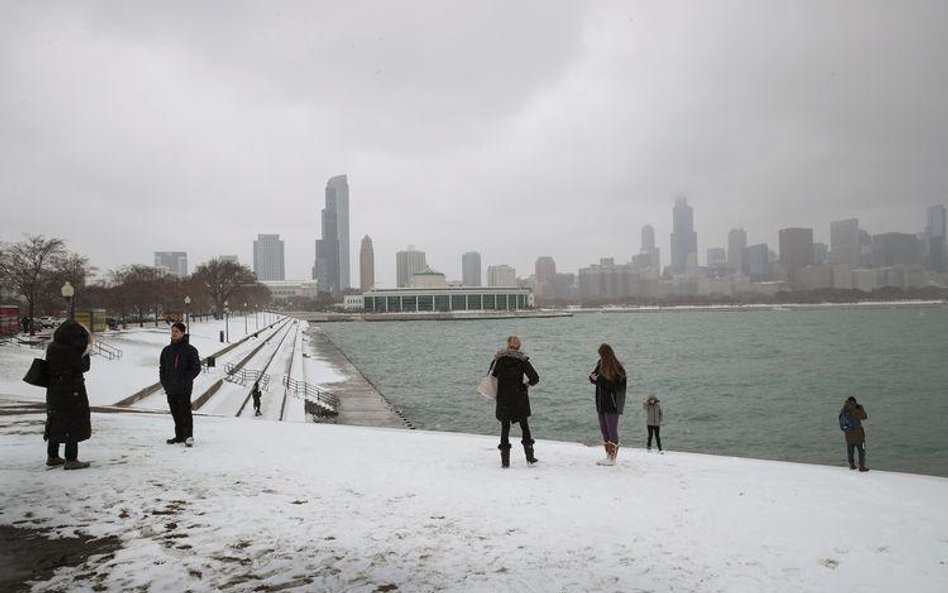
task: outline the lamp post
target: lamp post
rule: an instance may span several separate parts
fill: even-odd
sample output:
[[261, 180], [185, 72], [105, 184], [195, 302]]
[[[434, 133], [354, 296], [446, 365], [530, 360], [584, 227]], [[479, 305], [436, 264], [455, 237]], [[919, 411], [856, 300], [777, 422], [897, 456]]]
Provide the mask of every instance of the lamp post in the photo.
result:
[[259, 330], [258, 305], [254, 305], [255, 319], [255, 324], [256, 330]]
[[249, 334], [248, 333], [248, 321], [247, 317], [248, 317], [247, 303], [245, 301], [243, 304], [243, 313], [245, 324], [245, 335]]
[[75, 309], [74, 306], [74, 301], [75, 289], [67, 279], [61, 289], [61, 294], [65, 300], [68, 313], [68, 317], [70, 320], [74, 320]]
[[229, 316], [228, 301], [225, 300], [224, 303], [225, 330], [225, 341], [229, 344]]
[[186, 323], [190, 332], [190, 309], [191, 297], [188, 295], [185, 296], [184, 302], [186, 310]]

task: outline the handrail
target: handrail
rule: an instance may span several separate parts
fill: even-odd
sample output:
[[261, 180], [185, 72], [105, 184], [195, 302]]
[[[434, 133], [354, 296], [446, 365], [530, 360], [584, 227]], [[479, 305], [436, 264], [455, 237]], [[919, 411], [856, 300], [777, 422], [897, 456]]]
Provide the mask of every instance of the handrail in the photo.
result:
[[227, 363], [225, 366], [226, 375], [224, 379], [230, 382], [236, 383], [240, 385], [244, 385], [254, 382], [259, 382], [260, 387], [265, 391], [268, 390], [269, 380], [269, 375], [260, 370], [245, 368], [238, 368], [234, 363]]
[[92, 353], [97, 354], [106, 358], [109, 360], [114, 360], [123, 356], [123, 352], [118, 348], [96, 339], [93, 343], [93, 348]]
[[282, 379], [282, 385], [287, 388], [287, 393], [291, 394], [298, 399], [303, 399], [315, 403], [321, 408], [322, 415], [334, 416], [338, 414], [339, 398], [330, 392], [304, 381], [298, 381], [285, 374]]

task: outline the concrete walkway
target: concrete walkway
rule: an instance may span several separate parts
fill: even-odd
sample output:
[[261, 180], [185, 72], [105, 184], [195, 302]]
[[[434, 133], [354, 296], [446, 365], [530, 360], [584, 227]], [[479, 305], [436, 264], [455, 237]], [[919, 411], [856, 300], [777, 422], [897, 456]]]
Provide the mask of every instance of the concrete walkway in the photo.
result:
[[361, 372], [355, 365], [333, 341], [315, 325], [311, 323], [308, 331], [310, 347], [314, 350], [314, 354], [329, 363], [341, 374], [348, 378], [341, 382], [325, 384], [324, 387], [340, 399], [337, 423], [351, 425], [398, 428], [414, 428], [410, 423]]

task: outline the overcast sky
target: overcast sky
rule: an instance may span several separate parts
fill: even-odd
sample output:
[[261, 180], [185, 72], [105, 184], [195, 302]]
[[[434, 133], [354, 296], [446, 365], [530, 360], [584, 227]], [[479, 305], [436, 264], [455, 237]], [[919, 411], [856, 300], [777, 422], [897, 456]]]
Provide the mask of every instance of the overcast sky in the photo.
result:
[[749, 243], [768, 242], [775, 249], [779, 227], [813, 226], [816, 240], [829, 242], [829, 221], [856, 216], [869, 233], [924, 230], [926, 206], [948, 203], [948, 2], [865, 1], [708, 2], [516, 1], [163, 2], [0, 1], [0, 240], [17, 241], [27, 232], [59, 237], [103, 271], [131, 263], [152, 264], [154, 250], [187, 250], [190, 267], [224, 253], [252, 266], [252, 243], [258, 233], [279, 233], [286, 243], [287, 276], [309, 278], [327, 178], [347, 173], [350, 186], [352, 280], [358, 285], [358, 245], [365, 233], [374, 239], [378, 283], [394, 285], [395, 251], [411, 243], [427, 253], [431, 266], [459, 279], [462, 252], [480, 250], [484, 266], [505, 263], [529, 276], [539, 255], [553, 255], [559, 271], [572, 271], [609, 256], [623, 263], [639, 250], [641, 227], [652, 223], [666, 265], [674, 199], [685, 195], [693, 207], [701, 264], [707, 247], [724, 246], [729, 228], [745, 227]]

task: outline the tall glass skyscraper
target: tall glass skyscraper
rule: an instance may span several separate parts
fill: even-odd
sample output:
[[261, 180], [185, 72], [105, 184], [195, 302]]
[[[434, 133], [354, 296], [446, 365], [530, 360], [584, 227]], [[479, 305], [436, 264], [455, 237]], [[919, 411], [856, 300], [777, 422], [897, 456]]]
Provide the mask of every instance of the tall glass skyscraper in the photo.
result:
[[319, 291], [337, 294], [350, 287], [349, 226], [349, 189], [346, 175], [339, 175], [328, 180], [325, 192], [325, 206], [321, 213], [321, 226], [322, 238], [316, 241], [316, 256], [315, 275]]
[[375, 284], [374, 251], [372, 239], [367, 235], [361, 240], [360, 255], [360, 291], [365, 292], [374, 288]]
[[482, 276], [481, 257], [479, 253], [475, 251], [467, 252], [462, 255], [462, 285], [468, 287], [480, 287], [482, 284]]

